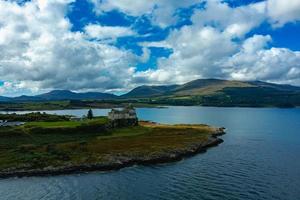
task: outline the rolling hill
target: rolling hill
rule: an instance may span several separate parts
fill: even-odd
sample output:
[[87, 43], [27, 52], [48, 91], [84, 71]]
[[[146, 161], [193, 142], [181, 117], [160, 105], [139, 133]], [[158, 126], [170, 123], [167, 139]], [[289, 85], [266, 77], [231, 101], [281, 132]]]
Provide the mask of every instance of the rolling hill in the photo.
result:
[[192, 105], [215, 106], [233, 106], [266, 107], [264, 106], [287, 107], [300, 106], [300, 87], [288, 85], [277, 84], [258, 81], [235, 81], [216, 79], [198, 79], [179, 85], [171, 85], [149, 86], [145, 85], [137, 87], [125, 94], [120, 96], [117, 96], [113, 94], [96, 92], [77, 93], [67, 90], [55, 90], [42, 94], [34, 96], [21, 96], [12, 98], [0, 96], [0, 102], [28, 102], [51, 101], [72, 100], [76, 100], [78, 105], [84, 105], [86, 104], [77, 101], [87, 100], [91, 102], [104, 100], [108, 102], [116, 104], [120, 103], [133, 102], [151, 104], [176, 105]]
[[199, 79], [181, 85], [161, 86], [141, 86], [120, 97], [127, 99], [143, 99], [147, 102], [159, 104], [182, 105], [193, 105], [216, 106], [259, 106], [257, 107], [270, 106], [285, 107], [300, 106], [300, 87], [288, 85], [276, 84], [259, 81], [234, 81], [215, 79]]
[[67, 90], [53, 90], [53, 91], [43, 94], [35, 96], [36, 97], [37, 97], [44, 100], [94, 100], [113, 99], [117, 97], [117, 96], [112, 94], [106, 93], [95, 92], [77, 93]]
[[34, 96], [28, 96], [24, 95], [17, 97], [0, 97], [0, 101], [5, 102], [11, 101], [16, 102], [41, 101], [47, 101], [68, 100], [102, 100], [113, 99], [117, 98], [117, 96], [112, 94], [106, 93], [95, 92], [77, 93], [67, 90], [54, 90], [47, 93], [42, 94]]
[[10, 98], [8, 97], [0, 96], [0, 102], [3, 101], [1, 102], [10, 101]]
[[178, 85], [158, 86], [152, 86], [142, 85], [144, 86], [140, 86], [121, 96], [121, 98], [144, 98], [156, 96], [163, 95], [175, 89]]
[[120, 97], [125, 98], [135, 98], [154, 97], [171, 96], [175, 97], [190, 96], [194, 96], [213, 95], [222, 92], [227, 88], [233, 88], [242, 90], [244, 89], [246, 90], [250, 88], [265, 89], [271, 89], [281, 91], [291, 92], [295, 92], [300, 91], [300, 87], [293, 86], [289, 85], [283, 85], [264, 82], [258, 81], [250, 81], [246, 82], [240, 81], [235, 81], [216, 79], [198, 79], [181, 85], [159, 86], [146, 86], [146, 85], [135, 88], [126, 94], [125, 94]]

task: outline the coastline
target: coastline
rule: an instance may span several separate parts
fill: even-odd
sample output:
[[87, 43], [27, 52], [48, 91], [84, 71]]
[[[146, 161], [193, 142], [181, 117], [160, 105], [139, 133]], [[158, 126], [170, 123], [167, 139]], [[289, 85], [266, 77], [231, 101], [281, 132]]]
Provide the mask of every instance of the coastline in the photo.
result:
[[114, 158], [111, 162], [99, 163], [83, 165], [71, 165], [59, 167], [47, 167], [42, 169], [24, 170], [8, 170], [0, 172], [0, 179], [7, 178], [18, 177], [45, 176], [49, 176], [62, 175], [83, 173], [88, 172], [99, 171], [109, 171], [118, 170], [126, 167], [130, 167], [136, 165], [143, 165], [145, 166], [150, 165], [167, 163], [179, 161], [185, 158], [193, 156], [199, 153], [204, 153], [209, 148], [217, 146], [224, 141], [218, 137], [225, 134], [225, 128], [218, 128], [207, 140], [207, 141], [189, 146], [182, 150], [175, 151], [161, 154], [156, 156], [144, 157], [118, 157]]
[[[150, 105], [142, 106], [134, 106], [137, 108], [151, 108], [164, 109], [170, 107], [203, 107], [222, 108], [256, 108], [263, 109], [267, 108], [286, 109], [296, 109], [300, 108], [300, 106], [283, 107], [272, 105], [266, 106], [268, 105], [263, 106], [239, 105], [221, 106], [215, 105], [178, 105], [166, 104], [158, 105], [148, 104]], [[0, 112], [3, 113], [10, 112], [8, 113], [21, 112], [43, 112], [61, 110], [86, 110], [92, 107], [87, 107], [78, 107], [58, 108], [60, 107], [49, 108], [43, 109], [45, 108], [38, 108], [30, 109], [26, 108], [22, 109], [6, 108], [0, 108]], [[91, 108], [94, 109], [107, 109], [118, 108], [122, 107], [122, 105], [118, 105], [116, 106], [103, 106], [93, 107]]]

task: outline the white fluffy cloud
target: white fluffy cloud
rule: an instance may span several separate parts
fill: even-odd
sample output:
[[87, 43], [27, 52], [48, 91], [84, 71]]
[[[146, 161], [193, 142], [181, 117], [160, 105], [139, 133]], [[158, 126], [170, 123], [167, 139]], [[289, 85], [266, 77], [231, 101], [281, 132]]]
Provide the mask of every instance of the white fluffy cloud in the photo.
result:
[[89, 0], [94, 3], [96, 13], [100, 14], [103, 12], [110, 11], [116, 9], [129, 15], [134, 16], [140, 16], [145, 15], [149, 17], [153, 24], [163, 27], [165, 27], [173, 24], [177, 21], [178, 17], [176, 14], [177, 9], [182, 8], [186, 8], [195, 4], [203, 1], [201, 0], [171, 0], [173, 1], [167, 0], [138, 0], [133, 2], [132, 0]]
[[215, 27], [219, 30], [223, 31], [227, 34], [234, 37], [241, 37], [248, 32], [254, 28], [260, 25], [265, 18], [265, 2], [263, 2], [242, 6], [235, 8], [230, 7], [227, 3], [223, 3], [218, 0], [210, 0], [207, 1], [204, 9], [196, 11], [192, 18], [193, 23], [201, 27], [206, 25]]
[[289, 22], [293, 22], [300, 21], [300, 0], [268, 0], [267, 3], [267, 10], [268, 14], [275, 26], [282, 26], [286, 23]]
[[[118, 89], [126, 84], [134, 71], [133, 66], [138, 58], [129, 51], [119, 49], [113, 45], [103, 44], [87, 40], [85, 34], [80, 32], [70, 32], [71, 26], [69, 21], [65, 16], [67, 10], [67, 6], [70, 1], [57, 0], [49, 1], [38, 0], [25, 3], [23, 6], [7, 1], [0, 1], [0, 80], [13, 82], [25, 87], [30, 86], [33, 88], [55, 88], [79, 90], [87, 89], [110, 90]], [[115, 28], [112, 38], [132, 33], [126, 29]], [[106, 28], [102, 26], [95, 37], [107, 38]]]
[[[271, 41], [271, 36], [255, 35], [247, 39], [241, 44], [233, 42], [224, 32], [222, 33], [211, 27], [204, 27], [197, 32], [192, 25], [174, 33], [169, 39], [169, 44], [175, 52], [167, 59], [161, 59], [159, 62], [159, 70], [150, 70], [135, 74], [137, 80], [146, 82], [154, 82], [158, 84], [164, 82], [173, 83], [184, 82], [198, 78], [207, 78], [214, 77], [238, 80], [260, 80], [283, 83], [295, 84], [300, 85], [300, 52], [291, 50], [284, 48], [273, 48], [268, 46]], [[189, 37], [195, 38], [191, 44], [187, 42]]]
[[[171, 0], [138, 0], [133, 3], [132, 0], [90, 0], [95, 6], [95, 11], [99, 14], [116, 9], [129, 15], [134, 16], [140, 16], [145, 15], [149, 17], [154, 25], [158, 25], [162, 27], [166, 27], [175, 23], [178, 19], [177, 12], [179, 8], [186, 8], [190, 6], [204, 2], [207, 9], [203, 12], [199, 12], [200, 21], [203, 23], [207, 23], [217, 21], [221, 22], [223, 25], [228, 22], [232, 25], [227, 28], [229, 33], [233, 32], [235, 34], [241, 34], [248, 31], [255, 26], [259, 24], [263, 16], [269, 17], [271, 23], [275, 26], [283, 26], [285, 23], [299, 21], [300, 19], [300, 0], [268, 0], [253, 4], [249, 6], [243, 6], [237, 9], [230, 8], [224, 1], [220, 0]], [[227, 22], [224, 19], [230, 20]], [[236, 22], [238, 23], [231, 23]]]
[[127, 27], [113, 26], [104, 26], [96, 24], [90, 24], [84, 27], [85, 31], [89, 37], [94, 38], [101, 40], [108, 40], [113, 39], [113, 40], [120, 37], [130, 36], [135, 35], [134, 31]]
[[228, 77], [235, 79], [242, 80], [265, 80], [274, 82], [278, 82], [300, 84], [300, 51], [292, 51], [288, 49], [284, 48], [268, 48], [268, 43], [272, 39], [268, 36], [254, 35], [254, 36], [246, 40], [243, 44], [240, 51], [236, 54], [231, 57], [225, 62], [222, 64], [223, 66], [224, 73], [228, 74]]
[[165, 45], [165, 47], [172, 48], [173, 53], [171, 54], [169, 58], [160, 58], [158, 64], [158, 70], [149, 70], [135, 75], [139, 78], [138, 80], [151, 79], [151, 82], [155, 82], [155, 78], [157, 78], [156, 84], [165, 82], [172, 83], [185, 82], [196, 78], [219, 77], [223, 75], [217, 63], [238, 51], [237, 44], [235, 44], [227, 34], [209, 26], [199, 28], [198, 26], [186, 26], [178, 30], [174, 30], [170, 35], [167, 40], [161, 43], [147, 43], [146, 46], [156, 46], [160, 47]]
[[[263, 80], [275, 82], [280, 82], [300, 84], [300, 79], [299, 75], [300, 67], [299, 52], [290, 50], [285, 48], [270, 48], [269, 45], [273, 39], [269, 36], [255, 35], [244, 40], [245, 35], [255, 27], [260, 25], [266, 19], [264, 2], [233, 8], [229, 7], [226, 3], [220, 1], [212, 0], [207, 3], [205, 9], [195, 12], [192, 17], [193, 25], [185, 26], [178, 30], [174, 30], [165, 41], [149, 43], [144, 43], [141, 45], [170, 48], [174, 51], [169, 58], [163, 58], [158, 61], [158, 70], [150, 70], [136, 74], [136, 79], [140, 81], [162, 83], [162, 82], [175, 83], [188, 81], [195, 78], [208, 78], [213, 77], [243, 80]], [[237, 36], [241, 40], [236, 40]]]
[[[272, 38], [267, 35], [257, 35], [249, 36], [249, 32], [265, 22], [269, 22], [277, 29], [287, 23], [296, 21], [300, 19], [299, 0], [292, 0], [286, 1], [272, 0], [231, 8], [225, 1], [217, 0], [189, 0], [185, 1], [155, 0], [141, 0], [134, 2], [127, 0], [92, 0], [96, 5], [95, 9], [99, 14], [116, 9], [133, 16], [146, 16], [156, 25], [167, 27], [176, 23], [179, 16], [177, 10], [204, 2], [204, 7], [195, 9], [191, 18], [192, 24], [175, 29], [171, 29], [167, 38], [163, 41], [141, 42], [142, 50], [142, 55], [138, 56], [130, 50], [116, 47], [113, 43], [120, 37], [139, 35], [128, 27], [112, 26], [104, 26], [100, 24], [87, 24], [81, 32], [72, 32], [72, 24], [66, 16], [70, 5], [74, 0], [34, 0], [20, 4], [13, 1], [0, 0], [0, 80], [5, 82], [0, 88], [0, 94], [30, 93], [29, 88], [34, 92], [38, 92], [51, 89], [92, 90], [107, 91], [122, 91], [144, 83], [154, 84], [181, 83], [198, 78], [223, 78], [245, 80], [265, 80], [275, 82], [291, 83], [300, 85], [300, 52], [290, 50], [286, 48], [272, 48]], [[138, 71], [134, 68], [138, 62], [147, 62], [151, 55], [150, 46], [172, 49], [171, 54], [168, 58], [159, 58], [157, 67], [143, 71]]]

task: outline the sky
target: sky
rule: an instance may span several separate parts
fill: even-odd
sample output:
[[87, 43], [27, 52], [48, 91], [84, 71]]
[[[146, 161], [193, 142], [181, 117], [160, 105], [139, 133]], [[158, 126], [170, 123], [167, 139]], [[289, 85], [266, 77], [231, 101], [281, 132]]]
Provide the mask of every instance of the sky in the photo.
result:
[[300, 0], [163, 0], [9, 0], [0, 0], [0, 95], [5, 96], [34, 95], [56, 89], [65, 89], [79, 92], [94, 91], [122, 94], [137, 86], [144, 85], [181, 84], [198, 78], [214, 78], [245, 81], [258, 80], [284, 84], [300, 85]]

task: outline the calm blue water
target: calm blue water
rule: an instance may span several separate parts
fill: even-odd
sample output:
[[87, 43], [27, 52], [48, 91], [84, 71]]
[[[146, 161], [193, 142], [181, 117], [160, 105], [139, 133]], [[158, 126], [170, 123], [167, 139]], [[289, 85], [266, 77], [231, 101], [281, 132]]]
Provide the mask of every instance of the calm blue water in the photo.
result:
[[[44, 177], [18, 178], [0, 180], [0, 199], [7, 199], [11, 200], [20, 199], [24, 200], [47, 199], [53, 200], [100, 199], [108, 200], [113, 199], [131, 200], [138, 199], [161, 199], [166, 200], [195, 199], [232, 200], [239, 199], [268, 200], [300, 200], [300, 109], [250, 108], [220, 108], [198, 107], [171, 107], [166, 109], [138, 109], [138, 116], [142, 119], [165, 123], [205, 123], [217, 126], [223, 126], [227, 128], [227, 134], [223, 136], [225, 142], [219, 146], [211, 149], [207, 152], [176, 163], [144, 167], [139, 166], [123, 169], [119, 171], [101, 173], [97, 172], [93, 173], [51, 177]], [[87, 110], [72, 110], [70, 111], [55, 111], [55, 113], [74, 114], [79, 116], [86, 114]], [[102, 115], [106, 114], [108, 110], [94, 110], [94, 114]]]

